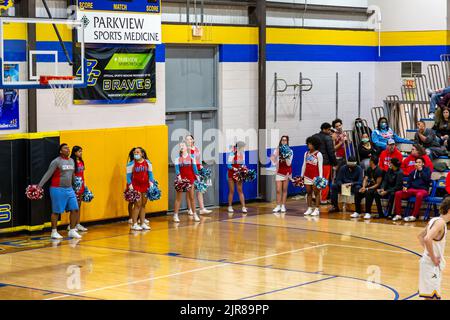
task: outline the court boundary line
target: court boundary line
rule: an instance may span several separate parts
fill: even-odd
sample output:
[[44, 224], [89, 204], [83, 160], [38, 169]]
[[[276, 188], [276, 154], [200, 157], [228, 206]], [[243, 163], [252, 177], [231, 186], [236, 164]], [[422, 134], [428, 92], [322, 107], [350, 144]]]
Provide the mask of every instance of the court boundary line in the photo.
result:
[[[115, 288], [128, 285], [133, 285], [139, 283], [156, 280], [177, 276], [190, 273], [212, 269], [219, 267], [229, 266], [230, 263], [225, 262], [210, 266], [199, 268], [194, 269], [160, 276], [123, 283], [103, 287], [74, 293], [78, 295], [89, 293]], [[242, 263], [261, 259], [268, 258], [285, 254], [297, 252], [316, 248], [326, 246], [326, 243], [321, 245], [313, 246], [297, 249], [269, 255], [250, 258], [238, 261], [236, 263]], [[50, 298], [43, 300], [54, 300], [64, 298], [68, 295], [59, 296]]]
[[[282, 268], [278, 267], [274, 267], [271, 265], [265, 266], [261, 265], [249, 264], [227, 261], [228, 264], [233, 265], [262, 268], [275, 270], [280, 271], [284, 271], [301, 273], [315, 275], [329, 276], [346, 279], [368, 282], [367, 279], [353, 277], [342, 275], [324, 273], [320, 271], [315, 272], [295, 269]], [[84, 246], [110, 250], [139, 253], [144, 254], [156, 255], [168, 257], [173, 258], [179, 258], [199, 261], [210, 262], [222, 262], [227, 260], [223, 259], [216, 260], [204, 258], [199, 258], [184, 256], [181, 254], [174, 256], [162, 253], [155, 253], [143, 251], [139, 251], [122, 249], [116, 248], [106, 247], [91, 245], [84, 245]], [[396, 289], [385, 284], [381, 283], [372, 282], [390, 290], [394, 295], [394, 300], [398, 300], [400, 296]], [[333, 244], [324, 244], [324, 246], [329, 246]]]
[[278, 289], [262, 293], [253, 295], [238, 299], [239, 300], [244, 300], [254, 298], [256, 297], [265, 295], [279, 292], [289, 290], [291, 289], [300, 287], [315, 283], [333, 279], [339, 277], [337, 276], [332, 276], [322, 279], [315, 280], [304, 283], [303, 283], [296, 285]]

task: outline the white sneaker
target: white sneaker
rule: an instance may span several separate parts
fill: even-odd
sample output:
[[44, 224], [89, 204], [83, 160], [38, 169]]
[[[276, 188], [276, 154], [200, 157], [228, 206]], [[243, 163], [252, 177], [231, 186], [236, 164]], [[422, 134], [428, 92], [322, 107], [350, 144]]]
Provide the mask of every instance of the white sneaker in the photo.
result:
[[144, 223], [143, 225], [142, 223], [140, 227], [143, 229], [141, 230], [151, 230], [151, 227], [148, 225]]
[[198, 222], [201, 221], [197, 214], [195, 212], [194, 214], [194, 221]]
[[428, 118], [431, 119], [435, 119], [435, 113], [431, 112], [428, 114]]
[[320, 211], [317, 207], [311, 214], [311, 216], [316, 217], [318, 217], [320, 215]]
[[356, 212], [355, 212], [349, 217], [354, 218], [359, 218], [360, 214]]
[[76, 224], [78, 225], [76, 227], [77, 231], [84, 232], [88, 231], [89, 230], [80, 224]]
[[135, 224], [131, 226], [131, 230], [140, 231], [142, 231], [143, 230], [141, 226], [139, 226], [136, 222]]
[[51, 234], [51, 238], [54, 239], [63, 239], [63, 235], [62, 237], [56, 230], [53, 230]]
[[173, 220], [175, 223], [179, 223], [180, 221], [178, 214], [174, 214], [173, 216]]
[[212, 212], [212, 210], [209, 210], [205, 208], [203, 210], [202, 208], [199, 212], [200, 215], [209, 214], [213, 213]]
[[72, 229], [68, 232], [68, 236], [71, 238], [77, 239], [81, 239], [82, 237], [77, 231], [76, 229]]
[[432, 97], [432, 95], [436, 93], [435, 91], [430, 88], [427, 88], [427, 93], [430, 98]]
[[231, 206], [228, 207], [228, 212], [231, 213], [235, 212], [234, 211], [233, 207]]
[[128, 224], [133, 224], [133, 220], [131, 218], [128, 220]]
[[246, 207], [243, 207], [242, 210], [243, 213], [247, 213], [248, 212]]
[[193, 211], [189, 209], [188, 211], [188, 215], [192, 216], [193, 215], [194, 215]]
[[369, 220], [367, 219], [371, 219], [371, 214], [370, 213], [366, 213], [364, 216], [364, 219]]
[[273, 210], [274, 213], [276, 213], [280, 212], [281, 208], [278, 204]]
[[416, 217], [412, 216], [408, 216], [410, 217], [405, 217], [404, 220], [406, 222], [412, 222], [416, 221]]
[[312, 214], [313, 212], [313, 208], [309, 207], [308, 210], [303, 214], [306, 216], [308, 216]]
[[395, 217], [391, 220], [396, 221], [401, 220], [402, 219], [401, 215], [395, 215]]
[[283, 204], [281, 207], [281, 212], [284, 213], [287, 211], [285, 206]]
[[144, 223], [147, 224], [149, 224], [149, 220], [148, 219], [144, 219]]

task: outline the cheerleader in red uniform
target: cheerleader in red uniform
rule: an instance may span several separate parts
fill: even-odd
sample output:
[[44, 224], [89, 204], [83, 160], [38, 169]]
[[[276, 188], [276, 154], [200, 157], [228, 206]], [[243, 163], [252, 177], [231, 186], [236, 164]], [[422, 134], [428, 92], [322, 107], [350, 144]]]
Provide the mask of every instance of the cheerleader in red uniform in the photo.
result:
[[[185, 142], [181, 142], [179, 145], [180, 150], [179, 157], [175, 161], [175, 172], [178, 180], [187, 179], [191, 182], [191, 187], [186, 193], [187, 198], [192, 208], [196, 208], [195, 201], [194, 182], [199, 179], [198, 177], [199, 173], [197, 169], [197, 164], [195, 158], [191, 154]], [[177, 191], [175, 200], [174, 211], [174, 222], [180, 222], [178, 215], [181, 203], [183, 192], [181, 191]], [[194, 209], [193, 215], [196, 222], [200, 221], [200, 219]]]
[[[147, 201], [147, 190], [154, 184], [154, 180], [151, 163], [147, 158], [145, 151], [141, 147], [137, 147], [134, 151], [134, 160], [128, 163], [127, 168], [127, 183], [129, 189], [133, 189], [141, 193], [141, 199], [133, 204], [132, 218], [133, 221], [131, 229], [137, 231], [146, 230], [150, 230], [150, 226], [144, 223], [145, 219], [145, 208]], [[138, 223], [138, 218], [140, 222], [140, 226]]]
[[[195, 146], [195, 141], [193, 135], [187, 135], [185, 139], [187, 146], [190, 150], [190, 154], [195, 158], [197, 165], [197, 169], [199, 173], [202, 168], [201, 153], [197, 146]], [[200, 209], [199, 214], [200, 212], [200, 215], [213, 213], [212, 212], [212, 211], [205, 208], [204, 206], [204, 202], [203, 193], [199, 192], [197, 192], [197, 197]], [[188, 213], [189, 215], [193, 215], [194, 210], [195, 212], [195, 206], [193, 209], [190, 203], [188, 203]]]
[[245, 164], [245, 148], [246, 144], [241, 141], [235, 145], [229, 155], [227, 160], [228, 172], [228, 183], [229, 187], [228, 202], [228, 212], [233, 213], [234, 211], [232, 205], [235, 187], [235, 183], [236, 185], [243, 213], [247, 213], [247, 209], [245, 206], [245, 199], [242, 187], [243, 187], [243, 181], [235, 182], [233, 179], [233, 174], [237, 169]]
[[277, 166], [276, 182], [277, 202], [277, 206], [272, 212], [277, 213], [281, 211], [282, 213], [286, 212], [286, 206], [285, 208], [287, 198], [288, 186], [289, 181], [292, 176], [292, 170], [291, 163], [292, 165], [293, 154], [284, 160], [280, 156], [280, 148], [284, 145], [289, 146], [289, 136], [282, 136], [278, 146], [272, 155], [271, 158], [272, 163]]
[[[306, 139], [307, 146], [309, 150], [305, 153], [301, 176], [303, 177], [307, 193], [307, 198], [308, 210], [303, 214], [306, 216], [320, 216], [320, 190], [316, 188], [313, 184], [314, 178], [319, 177], [323, 177], [323, 158], [322, 153], [318, 151], [320, 147], [320, 139], [314, 136]], [[314, 191], [316, 203], [316, 208], [314, 209], [312, 205], [312, 197]]]
[[[81, 188], [77, 194], [77, 198], [79, 209], [78, 221], [76, 221], [76, 227], [77, 231], [85, 232], [89, 230], [80, 224], [81, 208], [81, 199], [83, 194], [85, 190], [85, 180], [84, 175], [85, 167], [84, 162], [82, 158], [82, 147], [78, 146], [74, 146], [72, 149], [71, 155], [70, 157], [74, 160], [75, 166], [75, 171], [74, 175], [81, 178], [83, 182]], [[70, 224], [67, 229], [70, 230]]]

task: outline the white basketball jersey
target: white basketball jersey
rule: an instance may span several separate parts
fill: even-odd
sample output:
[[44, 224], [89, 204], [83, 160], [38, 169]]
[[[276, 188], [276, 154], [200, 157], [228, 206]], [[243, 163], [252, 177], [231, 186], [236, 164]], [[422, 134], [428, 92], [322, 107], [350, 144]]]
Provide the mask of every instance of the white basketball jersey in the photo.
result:
[[[433, 250], [436, 257], [440, 257], [441, 259], [441, 265], [445, 266], [445, 263], [444, 254], [446, 242], [447, 228], [447, 224], [445, 224], [445, 228], [444, 233], [441, 240], [437, 241], [433, 239]], [[431, 229], [434, 223], [439, 219], [442, 219], [439, 217], [435, 217], [430, 220], [427, 226], [427, 233]], [[427, 249], [425, 247], [424, 256], [429, 258], [429, 257]]]

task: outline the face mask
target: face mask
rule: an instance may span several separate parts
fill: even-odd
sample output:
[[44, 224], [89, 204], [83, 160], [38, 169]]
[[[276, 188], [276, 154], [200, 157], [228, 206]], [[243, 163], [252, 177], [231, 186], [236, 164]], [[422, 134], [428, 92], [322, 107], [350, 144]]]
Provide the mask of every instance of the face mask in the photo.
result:
[[381, 129], [387, 129], [388, 126], [387, 123], [384, 122], [380, 124]]
[[134, 154], [134, 159], [136, 160], [140, 160], [141, 159], [141, 155], [137, 154]]
[[365, 144], [369, 142], [370, 140], [367, 138], [360, 140]]

